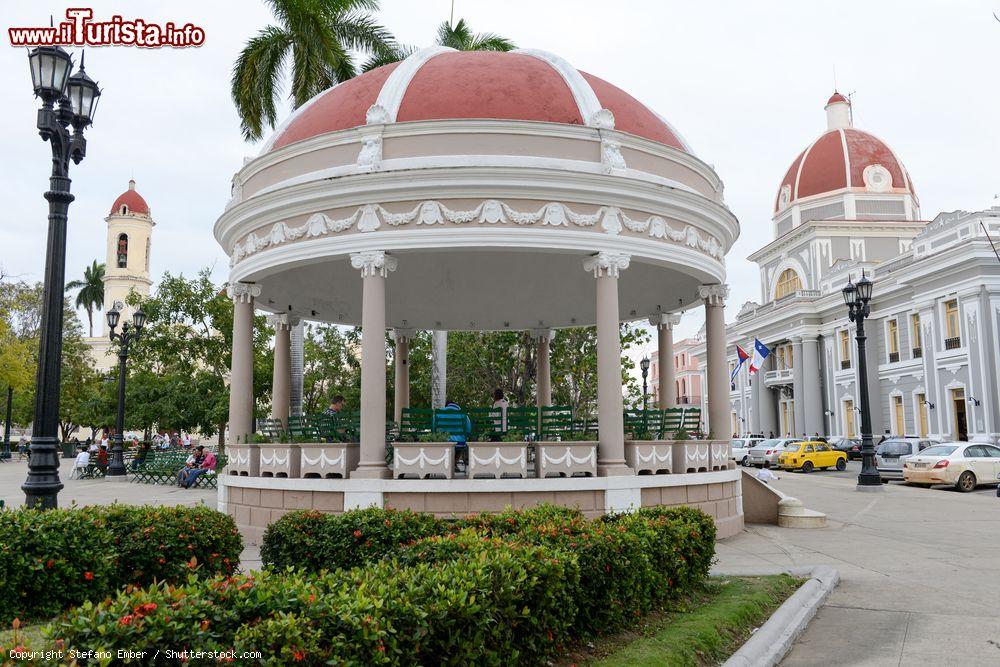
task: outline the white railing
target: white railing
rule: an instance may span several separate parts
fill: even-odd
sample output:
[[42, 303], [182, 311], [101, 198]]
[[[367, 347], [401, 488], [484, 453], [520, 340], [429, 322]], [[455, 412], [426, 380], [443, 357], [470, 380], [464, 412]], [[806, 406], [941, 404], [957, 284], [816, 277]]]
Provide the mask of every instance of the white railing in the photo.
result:
[[793, 379], [793, 373], [792, 369], [782, 369], [765, 372], [764, 379], [765, 386], [786, 384], [790, 384]]

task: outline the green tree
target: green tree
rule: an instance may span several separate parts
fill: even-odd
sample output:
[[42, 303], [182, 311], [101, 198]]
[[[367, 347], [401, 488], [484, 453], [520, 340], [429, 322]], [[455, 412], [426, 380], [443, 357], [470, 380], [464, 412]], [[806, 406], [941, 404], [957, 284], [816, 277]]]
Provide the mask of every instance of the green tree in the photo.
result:
[[87, 424], [89, 412], [87, 403], [92, 396], [99, 393], [101, 388], [101, 376], [94, 368], [93, 356], [81, 337], [81, 326], [74, 312], [70, 311], [65, 315], [63, 331], [59, 417], [61, 436], [63, 441], [67, 440], [83, 425]]
[[[149, 434], [155, 428], [179, 431], [197, 431], [206, 436], [219, 432], [220, 440], [228, 417], [229, 390], [226, 383], [230, 370], [232, 347], [233, 303], [222, 289], [211, 281], [209, 269], [205, 269], [192, 279], [165, 273], [153, 296], [141, 302], [148, 319], [143, 335], [130, 347], [129, 372], [126, 388], [126, 427]], [[254, 317], [254, 384], [255, 408], [258, 414], [265, 414], [269, 406], [273, 361], [269, 345], [271, 331], [262, 315]], [[130, 303], [138, 303], [139, 297], [133, 293], [129, 298]]]
[[340, 394], [345, 397], [347, 409], [354, 410], [358, 409], [360, 402], [360, 329], [339, 327], [326, 324], [310, 324], [306, 327], [304, 339], [303, 392], [303, 410], [306, 414], [320, 412], [326, 408], [332, 395]]
[[234, 66], [231, 83], [232, 96], [241, 120], [244, 137], [248, 140], [260, 140], [266, 128], [275, 126], [278, 100], [282, 92], [287, 60], [290, 61], [291, 76], [290, 97], [294, 109], [336, 83], [355, 77], [357, 71], [350, 50], [378, 53], [392, 49], [393, 40], [389, 32], [375, 21], [369, 13], [378, 10], [378, 0], [266, 0], [278, 23], [264, 28], [246, 44]]
[[83, 280], [73, 280], [66, 284], [66, 291], [78, 290], [75, 305], [86, 310], [88, 316], [89, 336], [93, 338], [93, 314], [95, 310], [102, 310], [104, 303], [104, 290], [105, 264], [99, 264], [95, 259], [91, 266], [85, 268]]
[[[507, 52], [517, 48], [512, 40], [493, 33], [474, 33], [464, 19], [460, 19], [456, 24], [451, 21], [443, 22], [438, 28], [436, 44], [449, 47], [461, 51], [488, 51]], [[364, 71], [369, 71], [378, 67], [403, 60], [417, 50], [414, 46], [390, 43], [386, 47], [374, 50], [373, 54], [363, 66]]]

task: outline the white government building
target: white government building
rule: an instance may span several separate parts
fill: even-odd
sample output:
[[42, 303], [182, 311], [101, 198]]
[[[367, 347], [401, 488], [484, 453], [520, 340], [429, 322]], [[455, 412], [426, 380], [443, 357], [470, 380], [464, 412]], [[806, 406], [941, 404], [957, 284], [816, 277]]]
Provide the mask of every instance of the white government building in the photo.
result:
[[[731, 420], [721, 430], [728, 433], [860, 435], [855, 327], [848, 319], [841, 291], [849, 278], [856, 282], [864, 271], [874, 283], [870, 320], [866, 320], [868, 376], [874, 434], [917, 435], [941, 439], [997, 440], [1000, 435], [1000, 403], [996, 381], [1000, 371], [1000, 261], [990, 238], [1000, 239], [1000, 206], [977, 212], [957, 211], [941, 213], [929, 222], [922, 220], [917, 192], [901, 160], [882, 140], [853, 126], [850, 101], [836, 92], [826, 104], [827, 129], [795, 158], [779, 185], [773, 216], [773, 240], [747, 257], [759, 265], [761, 301], [744, 303], [735, 321], [727, 325], [727, 350], [732, 368], [736, 361], [736, 343], [752, 354], [755, 337], [773, 350], [760, 374], [748, 377], [743, 371], [731, 386]], [[690, 349], [693, 356], [704, 359], [703, 341]]]

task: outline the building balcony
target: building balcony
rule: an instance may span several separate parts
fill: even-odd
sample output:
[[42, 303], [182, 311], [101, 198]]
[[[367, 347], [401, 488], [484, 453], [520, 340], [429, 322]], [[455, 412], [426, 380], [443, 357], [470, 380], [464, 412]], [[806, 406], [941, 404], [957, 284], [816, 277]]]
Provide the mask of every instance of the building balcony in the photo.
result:
[[845, 360], [841, 360], [840, 365], [841, 370], [847, 370], [851, 368], [852, 366], [852, 361], [849, 359], [843, 359]]
[[793, 380], [793, 373], [792, 369], [781, 369], [766, 372], [764, 376], [764, 384], [766, 387], [786, 385], [792, 384]]
[[922, 348], [920, 347], [914, 347], [916, 348], [912, 348], [912, 358], [916, 359], [917, 358], [922, 358]]
[[951, 338], [947, 338], [944, 340], [945, 348], [946, 350], [950, 350], [957, 349], [961, 347], [961, 337], [953, 337]]
[[692, 401], [692, 397], [686, 396], [678, 396], [676, 401], [678, 405], [689, 405]]
[[890, 352], [888, 356], [889, 363], [895, 363], [899, 362], [900, 358], [900, 356], [899, 352]]

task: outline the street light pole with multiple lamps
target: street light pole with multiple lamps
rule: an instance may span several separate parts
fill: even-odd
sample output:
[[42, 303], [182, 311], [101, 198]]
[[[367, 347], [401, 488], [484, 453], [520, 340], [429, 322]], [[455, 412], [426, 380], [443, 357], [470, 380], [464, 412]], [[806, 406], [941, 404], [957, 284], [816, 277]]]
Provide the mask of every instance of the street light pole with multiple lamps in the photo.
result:
[[861, 449], [862, 459], [862, 469], [858, 477], [857, 487], [862, 490], [881, 489], [881, 478], [875, 463], [875, 452], [873, 440], [870, 403], [867, 371], [866, 336], [864, 328], [864, 321], [870, 314], [870, 306], [873, 284], [863, 273], [856, 285], [849, 279], [848, 283], [842, 290], [843, 298], [849, 310], [850, 321], [856, 323], [856, 337], [858, 352], [858, 392], [860, 407], [862, 445]]
[[128, 322], [124, 322], [120, 333], [115, 333], [120, 317], [120, 311], [117, 305], [107, 312], [107, 320], [109, 327], [109, 339], [113, 342], [117, 340], [119, 344], [119, 371], [117, 409], [116, 429], [112, 439], [111, 453], [112, 457], [107, 472], [108, 477], [125, 475], [123, 438], [124, 426], [125, 403], [126, 367], [130, 344], [141, 336], [146, 318], [140, 307], [133, 315], [133, 323], [131, 327]]
[[40, 136], [51, 145], [52, 162], [49, 189], [43, 196], [49, 202], [48, 231], [34, 415], [27, 480], [21, 487], [25, 494], [27, 506], [48, 509], [57, 507], [57, 494], [63, 487], [58, 475], [59, 457], [59, 399], [61, 372], [66, 245], [68, 209], [74, 198], [70, 192], [69, 163], [80, 164], [86, 153], [85, 128], [91, 124], [101, 92], [97, 84], [85, 73], [82, 57], [79, 70], [70, 76], [73, 65], [72, 57], [60, 47], [41, 46], [30, 51], [28, 57], [35, 95], [42, 100], [36, 123]]

